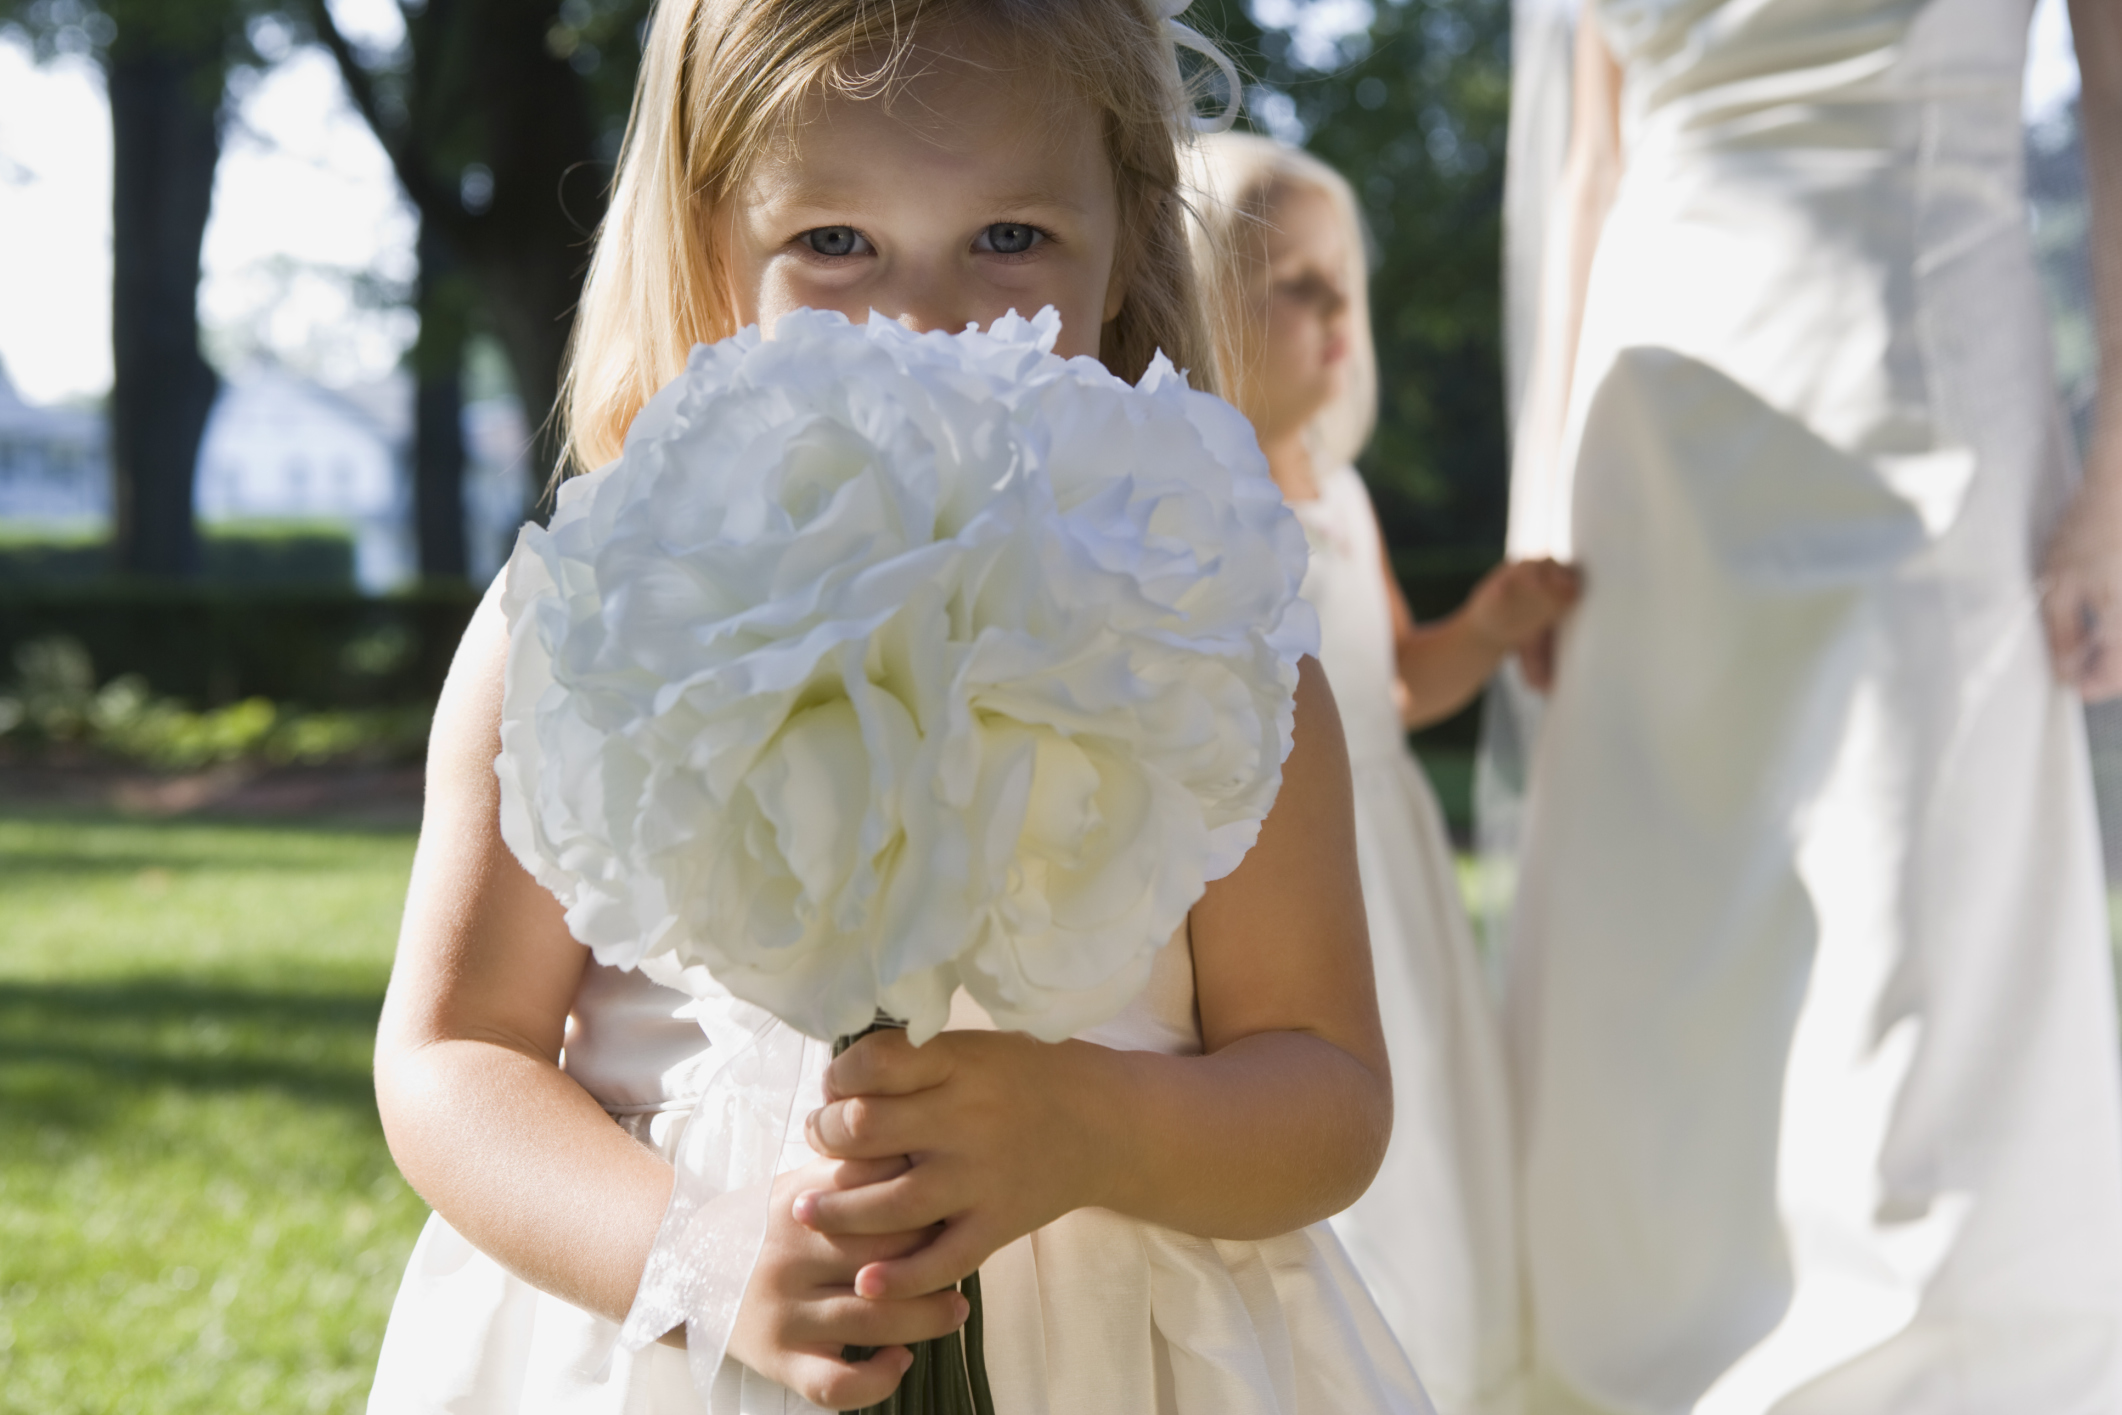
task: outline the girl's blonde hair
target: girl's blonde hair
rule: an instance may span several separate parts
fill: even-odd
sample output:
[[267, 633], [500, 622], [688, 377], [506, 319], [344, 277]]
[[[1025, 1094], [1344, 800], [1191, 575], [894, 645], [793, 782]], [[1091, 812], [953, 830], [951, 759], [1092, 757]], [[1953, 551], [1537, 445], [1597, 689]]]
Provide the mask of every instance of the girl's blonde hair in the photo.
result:
[[769, 148], [807, 98], [826, 87], [866, 96], [889, 91], [920, 34], [959, 24], [974, 25], [984, 48], [1066, 81], [1099, 111], [1119, 197], [1117, 265], [1126, 293], [1121, 312], [1102, 330], [1099, 357], [1119, 377], [1137, 379], [1160, 348], [1200, 386], [1213, 387], [1211, 347], [1196, 294], [1181, 198], [1180, 145], [1188, 136], [1191, 101], [1168, 28], [1147, 0], [660, 0], [653, 15], [611, 205], [600, 231], [573, 332], [563, 403], [570, 459], [579, 470], [616, 458], [628, 426], [649, 397], [682, 369], [690, 347], [735, 333], [727, 276], [713, 238], [715, 209], [740, 189], [752, 158]]
[[1226, 133], [1203, 138], [1198, 147], [1195, 216], [1192, 231], [1201, 279], [1208, 290], [1226, 395], [1248, 414], [1258, 406], [1256, 392], [1260, 356], [1258, 303], [1265, 275], [1262, 243], [1274, 206], [1293, 188], [1311, 189], [1326, 197], [1344, 233], [1347, 258], [1341, 277], [1348, 302], [1350, 345], [1341, 394], [1318, 414], [1306, 431], [1311, 450], [1323, 468], [1352, 462], [1370, 440], [1377, 418], [1377, 378], [1367, 296], [1367, 235], [1352, 188], [1337, 171], [1302, 150], [1254, 134]]

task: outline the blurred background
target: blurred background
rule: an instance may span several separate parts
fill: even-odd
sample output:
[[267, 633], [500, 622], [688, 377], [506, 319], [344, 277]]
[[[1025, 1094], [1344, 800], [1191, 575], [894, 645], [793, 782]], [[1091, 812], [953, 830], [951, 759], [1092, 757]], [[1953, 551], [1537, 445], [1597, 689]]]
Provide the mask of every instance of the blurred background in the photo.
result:
[[[360, 1410], [387, 1306], [424, 1208], [396, 1176], [377, 1129], [366, 1064], [417, 821], [419, 757], [434, 696], [466, 617], [535, 503], [555, 454], [547, 426], [571, 309], [626, 117], [645, 0], [0, 0], [0, 1411]], [[1247, 124], [1312, 150], [1351, 177], [1371, 224], [1383, 415], [1363, 467], [1417, 615], [1449, 610], [1500, 553], [1506, 499], [1500, 202], [1510, 102], [1511, 0], [1197, 0], [1187, 19], [1223, 42], [1247, 75]], [[2030, 220], [2055, 301], [2061, 391], [2082, 430], [2097, 374], [2084, 297], [2086, 220], [2070, 38], [2061, 0], [2040, 0], [2027, 81]], [[1457, 831], [1467, 830], [1476, 715], [1470, 711], [1417, 741]]]

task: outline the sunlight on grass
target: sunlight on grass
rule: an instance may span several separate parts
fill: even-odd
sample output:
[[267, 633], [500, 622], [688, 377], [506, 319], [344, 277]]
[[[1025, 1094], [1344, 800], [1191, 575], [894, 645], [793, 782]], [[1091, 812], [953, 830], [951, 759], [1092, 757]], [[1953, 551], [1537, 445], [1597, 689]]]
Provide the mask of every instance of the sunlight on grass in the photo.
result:
[[23, 818], [0, 819], [0, 1313], [0, 1412], [360, 1411], [388, 1306], [425, 1208], [398, 1177], [381, 1140], [369, 1078], [369, 1052], [411, 855], [411, 835], [294, 827], [214, 826]]

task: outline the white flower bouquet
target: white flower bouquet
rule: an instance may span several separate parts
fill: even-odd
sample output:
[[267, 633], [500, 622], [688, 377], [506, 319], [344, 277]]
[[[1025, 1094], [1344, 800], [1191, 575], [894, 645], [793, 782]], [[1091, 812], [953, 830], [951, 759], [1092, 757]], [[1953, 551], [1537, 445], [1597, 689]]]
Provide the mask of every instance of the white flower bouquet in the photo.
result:
[[617, 462], [564, 485], [549, 528], [526, 527], [505, 572], [510, 638], [501, 732], [502, 835], [602, 963], [635, 968], [702, 998], [728, 993], [818, 1040], [858, 1034], [882, 1014], [904, 1022], [917, 1045], [941, 1029], [960, 986], [1001, 1026], [1059, 1041], [1125, 1008], [1206, 884], [1238, 864], [1274, 799], [1291, 739], [1297, 658], [1314, 649], [1317, 627], [1298, 594], [1306, 548], [1242, 416], [1160, 360], [1132, 387], [1089, 359], [1054, 356], [1059, 318], [1050, 310], [949, 336], [807, 310], [692, 353], [686, 369], [643, 409]]

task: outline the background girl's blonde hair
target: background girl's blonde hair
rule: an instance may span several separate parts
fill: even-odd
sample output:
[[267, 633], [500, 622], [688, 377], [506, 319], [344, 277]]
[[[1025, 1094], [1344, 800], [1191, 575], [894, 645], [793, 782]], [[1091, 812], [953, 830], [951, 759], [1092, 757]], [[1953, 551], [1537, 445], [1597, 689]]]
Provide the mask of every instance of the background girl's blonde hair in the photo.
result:
[[570, 458], [579, 470], [617, 457], [627, 428], [648, 397], [681, 370], [691, 346], [735, 333], [727, 275], [713, 237], [717, 209], [741, 189], [750, 160], [770, 147], [806, 99], [824, 87], [865, 95], [888, 92], [919, 34], [968, 23], [984, 50], [1065, 80], [1099, 111], [1120, 201], [1117, 264], [1127, 291], [1121, 312], [1102, 332], [1099, 357], [1117, 376], [1135, 380], [1160, 348], [1200, 386], [1212, 387], [1213, 347], [1205, 335], [1184, 224], [1179, 151], [1192, 110], [1169, 31], [1146, 0], [661, 0], [653, 16], [610, 209], [600, 230], [575, 325], [563, 398]]
[[1341, 394], [1315, 417], [1306, 434], [1321, 469], [1353, 462], [1369, 440], [1377, 419], [1377, 379], [1367, 294], [1367, 236], [1352, 189], [1338, 172], [1302, 150], [1254, 134], [1226, 133], [1202, 138], [1197, 152], [1193, 233], [1202, 283], [1207, 287], [1226, 396], [1250, 416], [1258, 406], [1256, 391], [1261, 352], [1259, 303], [1265, 291], [1264, 238], [1275, 204], [1292, 188], [1308, 188], [1326, 196], [1342, 228], [1347, 259], [1341, 278], [1348, 303], [1350, 345]]

